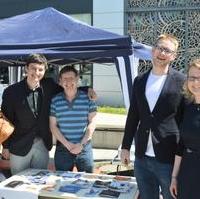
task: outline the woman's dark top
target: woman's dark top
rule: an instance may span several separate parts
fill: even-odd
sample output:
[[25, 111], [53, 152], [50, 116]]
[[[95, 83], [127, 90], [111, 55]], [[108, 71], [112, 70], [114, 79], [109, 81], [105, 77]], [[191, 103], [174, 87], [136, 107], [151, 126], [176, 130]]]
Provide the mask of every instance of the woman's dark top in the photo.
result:
[[180, 138], [181, 136], [179, 147], [177, 153], [177, 155], [182, 155], [184, 151], [185, 150], [189, 149], [194, 152], [199, 152], [200, 154], [200, 104], [188, 103], [186, 103], [184, 113], [183, 120], [180, 129]]
[[182, 125], [181, 124], [180, 134], [181, 138], [179, 146], [179, 153], [182, 157], [178, 176], [177, 181], [178, 179], [178, 186], [177, 188], [178, 192], [177, 199], [195, 199], [199, 198], [199, 194], [200, 164], [200, 104], [188, 103], [186, 103], [185, 106]]

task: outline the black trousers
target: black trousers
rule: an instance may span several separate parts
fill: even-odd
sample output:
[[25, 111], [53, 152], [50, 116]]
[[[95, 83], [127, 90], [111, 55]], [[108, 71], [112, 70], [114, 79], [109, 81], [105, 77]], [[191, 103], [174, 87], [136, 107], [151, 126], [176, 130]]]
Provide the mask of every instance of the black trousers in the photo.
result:
[[185, 152], [182, 158], [180, 169], [178, 177], [178, 199], [196, 199], [200, 198], [200, 153], [192, 152]]

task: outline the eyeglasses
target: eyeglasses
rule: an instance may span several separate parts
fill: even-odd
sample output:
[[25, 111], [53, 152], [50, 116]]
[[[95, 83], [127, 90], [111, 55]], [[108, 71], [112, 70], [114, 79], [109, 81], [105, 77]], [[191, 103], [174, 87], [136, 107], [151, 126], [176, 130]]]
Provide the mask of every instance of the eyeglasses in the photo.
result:
[[193, 76], [189, 76], [188, 75], [187, 80], [193, 82], [197, 81], [200, 82], [200, 77]]
[[159, 46], [160, 45], [156, 45], [155, 48], [162, 53], [163, 52], [168, 55], [174, 54], [176, 52], [174, 51], [173, 51], [167, 48]]

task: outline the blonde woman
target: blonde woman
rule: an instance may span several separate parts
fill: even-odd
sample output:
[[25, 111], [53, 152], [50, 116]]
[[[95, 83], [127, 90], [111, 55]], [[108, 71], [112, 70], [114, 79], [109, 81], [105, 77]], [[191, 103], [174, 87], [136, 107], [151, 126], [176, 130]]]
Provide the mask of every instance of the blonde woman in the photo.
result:
[[180, 133], [181, 137], [178, 150], [175, 159], [174, 167], [173, 169], [170, 190], [173, 197], [179, 199], [195, 199], [199, 198], [200, 186], [199, 187], [200, 171], [200, 59], [195, 59], [189, 66], [187, 75], [187, 79], [184, 85], [184, 92], [186, 100], [185, 102], [185, 106], [182, 125], [181, 126]]

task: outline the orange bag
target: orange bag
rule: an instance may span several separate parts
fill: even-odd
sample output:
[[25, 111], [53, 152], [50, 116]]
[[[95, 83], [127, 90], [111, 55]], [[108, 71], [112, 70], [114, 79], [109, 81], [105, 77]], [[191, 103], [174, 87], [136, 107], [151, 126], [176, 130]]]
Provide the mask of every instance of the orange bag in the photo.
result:
[[12, 123], [6, 118], [2, 112], [1, 110], [0, 112], [0, 144], [6, 140], [13, 132], [14, 131], [14, 127]]

